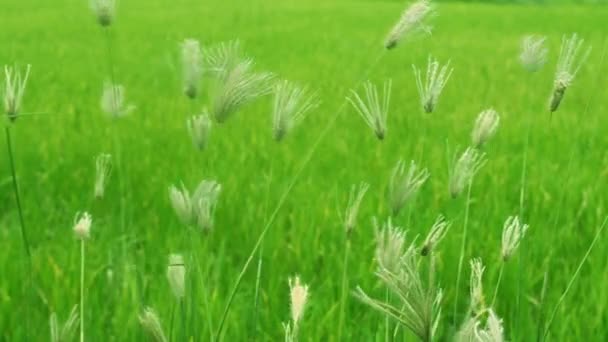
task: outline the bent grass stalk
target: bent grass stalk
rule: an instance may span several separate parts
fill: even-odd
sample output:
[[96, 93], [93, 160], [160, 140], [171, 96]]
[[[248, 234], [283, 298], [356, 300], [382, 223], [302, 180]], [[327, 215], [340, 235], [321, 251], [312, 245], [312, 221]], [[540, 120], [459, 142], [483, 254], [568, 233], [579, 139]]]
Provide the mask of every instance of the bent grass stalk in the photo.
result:
[[[300, 166], [295, 172], [294, 176], [281, 196], [276, 206], [261, 232], [252, 250], [238, 276], [234, 286], [231, 291], [227, 303], [220, 320], [219, 326], [213, 341], [219, 341], [227, 317], [235, 296], [239, 289], [244, 276], [260, 246], [265, 236], [275, 219], [299, 177], [314, 155], [317, 149], [320, 144], [331, 130], [340, 116], [343, 112], [348, 102], [345, 99], [327, 124], [311, 147]], [[371, 70], [373, 70], [385, 53], [383, 49], [377, 56], [375, 60], [361, 78], [357, 81], [357, 85], [361, 83], [361, 79], [365, 79]]]

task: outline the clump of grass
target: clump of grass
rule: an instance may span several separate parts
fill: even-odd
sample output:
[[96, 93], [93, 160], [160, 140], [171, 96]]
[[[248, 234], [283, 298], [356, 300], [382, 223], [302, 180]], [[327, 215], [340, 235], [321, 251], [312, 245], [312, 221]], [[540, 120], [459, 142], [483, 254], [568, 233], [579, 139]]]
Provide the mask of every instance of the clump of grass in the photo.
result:
[[384, 81], [383, 87], [382, 100], [381, 102], [376, 86], [368, 80], [363, 84], [364, 94], [365, 94], [363, 98], [355, 91], [351, 89], [351, 95], [347, 99], [352, 105], [368, 126], [372, 129], [379, 140], [383, 140], [385, 137], [387, 129], [387, 119], [389, 108], [391, 92], [392, 80]]
[[572, 83], [576, 75], [588, 57], [591, 51], [591, 46], [581, 52], [585, 39], [579, 38], [575, 32], [570, 38], [563, 36], [554, 79], [553, 89], [549, 104], [550, 112], [554, 112], [558, 109], [566, 90]]
[[535, 72], [541, 69], [547, 61], [548, 49], [546, 46], [546, 36], [531, 35], [527, 35], [523, 37], [521, 44], [521, 51], [519, 57], [519, 61], [526, 70], [530, 72]]
[[288, 80], [281, 80], [273, 86], [274, 97], [272, 110], [273, 126], [273, 133], [275, 140], [280, 141], [290, 132], [292, 128], [301, 122], [310, 111], [318, 106], [317, 97], [315, 93], [310, 93], [306, 87], [302, 87]]
[[420, 189], [428, 179], [430, 175], [429, 171], [425, 168], [421, 168], [413, 161], [410, 162], [409, 169], [403, 160], [399, 160], [394, 168], [393, 168], [389, 182], [388, 194], [391, 212], [392, 216], [397, 216], [409, 200], [418, 193]]
[[405, 39], [408, 39], [421, 33], [430, 34], [432, 27], [428, 24], [428, 20], [435, 11], [434, 5], [432, 4], [430, 0], [420, 0], [413, 3], [405, 9], [400, 18], [391, 30], [385, 40], [384, 45], [386, 49], [392, 49], [396, 47], [399, 42]]
[[56, 314], [54, 311], [50, 316], [49, 322], [50, 328], [51, 342], [69, 342], [73, 341], [79, 326], [78, 306], [74, 306], [71, 311], [66, 321], [60, 324]]
[[444, 66], [440, 66], [439, 62], [431, 56], [429, 55], [428, 59], [427, 70], [423, 81], [422, 71], [412, 64], [413, 71], [416, 79], [416, 83], [422, 107], [426, 113], [432, 113], [436, 107], [439, 97], [451, 75], [454, 69], [450, 67], [450, 60]]

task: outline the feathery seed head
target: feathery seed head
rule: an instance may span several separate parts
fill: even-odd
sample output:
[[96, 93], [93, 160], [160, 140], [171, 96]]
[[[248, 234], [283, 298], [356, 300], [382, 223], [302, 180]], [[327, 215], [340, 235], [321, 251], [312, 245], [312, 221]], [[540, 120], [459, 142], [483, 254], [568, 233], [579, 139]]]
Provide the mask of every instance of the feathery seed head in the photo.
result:
[[410, 162], [409, 168], [406, 169], [407, 165], [403, 160], [399, 160], [394, 168], [393, 168], [389, 182], [389, 200], [391, 208], [391, 212], [393, 216], [397, 216], [401, 210], [411, 198], [415, 195], [430, 176], [430, 174], [426, 168], [422, 169], [413, 161]]
[[183, 258], [181, 254], [169, 254], [169, 263], [167, 269], [167, 278], [172, 291], [177, 300], [181, 300], [185, 297], [185, 279], [186, 269]]
[[202, 180], [199, 184], [197, 188], [192, 196], [191, 201], [193, 206], [192, 208], [194, 212], [193, 216], [199, 228], [204, 231], [209, 231], [213, 229], [214, 223], [214, 215], [219, 196], [222, 188], [220, 184], [213, 180]]
[[384, 44], [386, 49], [391, 49], [397, 46], [400, 41], [422, 33], [430, 34], [432, 27], [427, 22], [434, 11], [434, 5], [428, 0], [418, 0], [405, 9], [397, 23], [393, 26], [386, 39]]
[[203, 49], [203, 58], [204, 66], [203, 70], [205, 73], [217, 78], [224, 76], [223, 71], [232, 69], [239, 61], [243, 60], [241, 45], [238, 40], [233, 40], [235, 41], [223, 42]]
[[144, 331], [148, 337], [150, 341], [157, 342], [167, 342], [168, 340], [165, 335], [158, 315], [155, 310], [149, 307], [145, 307], [142, 314], [139, 315], [139, 321]]
[[474, 127], [471, 135], [472, 139], [473, 146], [479, 148], [489, 140], [496, 132], [498, 128], [500, 120], [500, 116], [494, 109], [490, 108], [481, 112], [476, 119]]
[[53, 312], [50, 316], [50, 320], [51, 342], [66, 342], [73, 341], [74, 337], [79, 326], [79, 316], [77, 310], [78, 306], [74, 306], [72, 309], [68, 318], [64, 323], [60, 325], [58, 321], [57, 315]]
[[438, 101], [440, 95], [451, 75], [454, 69], [450, 67], [450, 60], [445, 65], [441, 67], [438, 61], [434, 59], [429, 54], [427, 69], [424, 81], [421, 70], [414, 65], [412, 65], [421, 102], [422, 107], [426, 113], [432, 113]]
[[91, 0], [90, 5], [91, 3], [91, 8], [97, 17], [98, 22], [102, 27], [106, 27], [110, 26], [114, 19], [115, 14], [116, 0]]
[[99, 199], [103, 198], [105, 191], [105, 187], [110, 176], [112, 167], [111, 160], [111, 155], [107, 154], [100, 154], [96, 159], [96, 169], [94, 189], [94, 194], [95, 198]]
[[272, 113], [273, 117], [273, 133], [276, 141], [281, 141], [290, 130], [304, 119], [308, 112], [318, 106], [318, 102], [314, 93], [311, 94], [307, 89], [287, 80], [281, 80], [275, 84], [273, 88], [274, 94], [273, 109]]
[[548, 49], [545, 44], [546, 40], [546, 36], [529, 35], [525, 35], [522, 40], [521, 51], [519, 59], [523, 67], [530, 72], [535, 72], [539, 70], [545, 64], [547, 59]]
[[503, 261], [507, 261], [515, 252], [529, 227], [527, 224], [522, 224], [517, 216], [509, 216], [505, 222], [503, 227], [502, 238], [502, 244], [501, 253]]
[[309, 294], [308, 290], [308, 286], [301, 284], [299, 276], [296, 275], [295, 277], [289, 279], [290, 294], [291, 304], [291, 315], [294, 326], [297, 326], [303, 315], [308, 298]]
[[474, 148], [468, 147], [455, 164], [451, 170], [449, 186], [451, 197], [456, 198], [472, 180], [475, 175], [486, 162], [485, 153], [481, 152]]
[[393, 226], [390, 217], [380, 228], [375, 218], [373, 221], [375, 227], [376, 243], [375, 258], [380, 270], [381, 269], [385, 269], [393, 273], [398, 272], [401, 262], [401, 256], [403, 255], [406, 235], [401, 227]]
[[355, 227], [358, 214], [359, 210], [362, 200], [369, 188], [369, 183], [362, 182], [358, 185], [352, 185], [350, 190], [348, 204], [346, 210], [344, 222], [344, 226], [347, 237], [349, 237], [352, 231]]
[[185, 39], [181, 44], [181, 54], [182, 60], [183, 80], [184, 94], [188, 97], [192, 99], [196, 97], [199, 91], [199, 86], [202, 74], [202, 57], [200, 43], [194, 39]]
[[87, 240], [90, 236], [90, 230], [92, 222], [92, 219], [90, 214], [86, 212], [81, 213], [77, 213], [75, 217], [73, 230], [77, 238], [81, 240]]
[[486, 325], [484, 329], [476, 329], [475, 340], [481, 342], [503, 342], [504, 340], [503, 328], [502, 321], [491, 308], [488, 311], [488, 316], [486, 321]]
[[484, 311], [486, 307], [485, 304], [485, 299], [483, 291], [483, 273], [485, 269], [484, 265], [482, 263], [481, 259], [477, 258], [470, 261], [471, 270], [470, 283], [470, 294], [471, 300], [470, 309], [474, 317], [475, 316]]
[[4, 86], [2, 92], [5, 112], [10, 120], [11, 121], [15, 121], [19, 114], [29, 75], [30, 69], [30, 65], [27, 65], [24, 75], [15, 67], [4, 66], [5, 78]]
[[553, 91], [550, 101], [549, 108], [551, 112], [555, 112], [558, 108], [565, 93], [566, 89], [570, 86], [579, 70], [588, 57], [591, 51], [591, 47], [589, 47], [580, 54], [584, 41], [584, 39], [578, 37], [575, 32], [570, 38], [563, 36], [555, 74]]
[[384, 81], [383, 88], [382, 101], [381, 103], [376, 86], [369, 81], [366, 81], [363, 85], [365, 95], [363, 99], [356, 91], [351, 90], [351, 96], [347, 97], [347, 99], [352, 105], [365, 122], [374, 132], [378, 138], [378, 139], [383, 140], [385, 136], [387, 128], [387, 117], [389, 109], [390, 98], [391, 94], [392, 80]]
[[186, 123], [188, 131], [192, 141], [194, 147], [201, 151], [205, 149], [207, 145], [211, 129], [212, 124], [207, 109], [204, 109], [200, 115], [195, 115], [188, 119]]
[[135, 109], [135, 106], [125, 103], [125, 90], [124, 86], [108, 82], [104, 84], [104, 88], [101, 99], [101, 108], [103, 112], [104, 112], [113, 118], [119, 118], [123, 117], [127, 115]]
[[434, 249], [438, 244], [444, 237], [451, 226], [451, 222], [445, 220], [444, 215], [439, 215], [428, 234], [425, 240], [421, 249], [421, 255], [424, 256], [431, 254]]
[[189, 192], [182, 183], [181, 190], [174, 186], [169, 186], [169, 197], [172, 206], [177, 216], [183, 225], [190, 225], [193, 220], [193, 215], [192, 204]]

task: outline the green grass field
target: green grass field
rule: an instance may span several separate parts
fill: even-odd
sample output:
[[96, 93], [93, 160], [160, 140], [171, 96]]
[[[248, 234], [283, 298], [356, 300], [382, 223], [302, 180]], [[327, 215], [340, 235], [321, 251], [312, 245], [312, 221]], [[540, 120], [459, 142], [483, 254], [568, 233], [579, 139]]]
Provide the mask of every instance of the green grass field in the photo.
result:
[[[450, 340], [465, 318], [469, 300], [469, 258], [480, 257], [486, 266], [484, 282], [486, 300], [490, 303], [499, 274], [502, 224], [509, 215], [519, 215], [522, 168], [527, 132], [530, 127], [522, 217], [531, 226], [515, 256], [506, 265], [494, 309], [503, 322], [507, 341], [539, 341], [550, 316], [608, 213], [608, 117], [606, 44], [608, 8], [597, 6], [540, 6], [439, 3], [432, 34], [384, 51], [383, 40], [405, 6], [401, 1], [185, 1], [120, 1], [114, 24], [105, 33], [84, 1], [45, 1], [25, 0], [4, 3], [0, 12], [0, 64], [32, 65], [21, 116], [10, 126], [25, 223], [31, 250], [32, 279], [30, 287], [5, 138], [0, 139], [0, 268], [0, 341], [44, 341], [49, 339], [49, 315], [55, 311], [63, 321], [80, 299], [80, 245], [72, 230], [76, 212], [89, 211], [94, 221], [86, 248], [84, 327], [88, 341], [137, 341], [145, 339], [137, 318], [146, 305], [157, 310], [166, 333], [173, 326], [173, 341], [212, 340], [239, 272], [274, 210], [278, 208], [262, 247], [263, 254], [257, 311], [255, 301], [258, 253], [247, 271], [229, 313], [222, 337], [223, 341], [280, 340], [290, 315], [288, 278], [298, 274], [312, 292], [299, 331], [300, 341], [339, 341], [339, 317], [344, 314], [343, 341], [385, 341], [385, 318], [350, 294], [358, 285], [379, 299], [385, 294], [375, 275], [373, 216], [384, 222], [389, 214], [386, 195], [391, 170], [398, 160], [415, 160], [432, 174], [413, 202], [392, 222], [408, 230], [407, 239], [421, 241], [440, 212], [454, 224], [438, 248], [435, 278], [444, 292], [441, 319], [435, 340]], [[184, 121], [210, 103], [203, 80], [203, 95], [192, 102], [182, 94], [179, 43], [193, 37], [205, 45], [238, 39], [260, 69], [305, 84], [318, 91], [322, 103], [279, 144], [272, 139], [271, 98], [266, 96], [245, 106], [224, 124], [214, 124], [208, 148], [201, 152], [192, 147]], [[606, 231], [591, 251], [557, 311], [546, 341], [608, 340], [608, 252]], [[484, 147], [488, 161], [472, 182], [466, 246], [456, 316], [454, 312], [458, 260], [465, 217], [466, 195], [452, 200], [448, 191], [448, 162], [470, 144], [470, 133], [477, 114], [490, 106], [502, 115], [497, 135]], [[215, 228], [210, 234], [183, 227], [173, 212], [166, 188], [183, 182], [190, 189], [203, 179], [215, 179], [223, 186], [215, 216]], [[351, 106], [343, 106], [346, 93], [364, 79], [380, 82], [391, 77], [393, 83], [387, 138], [380, 143]], [[553, 116], [547, 108], [562, 35], [576, 32], [594, 49]], [[411, 64], [425, 68], [429, 53], [444, 62], [450, 58], [454, 71], [433, 114], [422, 113]], [[341, 220], [351, 184], [363, 181], [370, 183], [352, 238], [348, 272], [348, 295], [344, 313], [340, 305], [345, 239]], [[116, 121], [103, 114], [99, 104], [104, 82], [110, 78], [106, 33], [109, 37], [116, 81], [125, 85], [127, 99], [138, 108], [128, 116]], [[166, 276], [168, 253], [182, 253], [188, 259], [196, 250], [198, 265], [187, 262], [188, 281], [184, 311], [177, 309]], [[521, 38], [530, 33], [547, 35], [548, 63], [536, 74], [525, 72], [518, 60]], [[105, 151], [117, 159], [103, 200], [94, 199], [95, 157]], [[400, 328], [394, 340], [416, 340], [410, 333]], [[547, 288], [543, 304], [537, 307], [545, 275]], [[390, 321], [390, 336], [397, 323]]]

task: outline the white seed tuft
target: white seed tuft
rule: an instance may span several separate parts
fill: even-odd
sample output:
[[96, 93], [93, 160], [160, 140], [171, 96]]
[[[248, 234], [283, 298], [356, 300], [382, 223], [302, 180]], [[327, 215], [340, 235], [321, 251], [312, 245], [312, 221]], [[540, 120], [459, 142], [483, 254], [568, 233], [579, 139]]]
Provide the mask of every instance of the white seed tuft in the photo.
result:
[[100, 154], [96, 159], [96, 169], [94, 189], [94, 194], [95, 198], [99, 199], [103, 198], [105, 191], [105, 187], [109, 179], [112, 170], [111, 155], [107, 154]]
[[142, 314], [139, 315], [139, 321], [144, 331], [148, 337], [150, 341], [155, 342], [167, 342], [168, 340], [163, 330], [162, 325], [158, 316], [155, 310], [149, 307], [145, 307]]
[[274, 97], [272, 114], [273, 122], [273, 132], [275, 140], [280, 141], [289, 133], [292, 128], [301, 122], [310, 111], [318, 106], [318, 102], [314, 93], [311, 94], [306, 87], [301, 87], [294, 83], [287, 80], [281, 80], [274, 85]]
[[375, 259], [380, 269], [385, 269], [393, 273], [397, 273], [400, 266], [402, 254], [404, 250], [406, 235], [402, 228], [397, 226], [393, 226], [390, 217], [380, 228], [375, 218], [374, 217], [373, 224], [374, 222], [376, 244], [375, 255]]
[[381, 103], [376, 86], [369, 81], [366, 81], [363, 85], [365, 94], [363, 99], [356, 91], [351, 90], [351, 95], [347, 99], [352, 105], [365, 122], [374, 132], [379, 140], [383, 140], [386, 134], [387, 126], [387, 118], [391, 94], [392, 80], [384, 81], [383, 88], [382, 101]]
[[450, 61], [445, 65], [441, 67], [438, 61], [429, 56], [426, 74], [424, 80], [421, 70], [414, 65], [412, 65], [421, 102], [422, 107], [426, 113], [430, 113], [434, 111], [440, 95], [451, 75], [454, 69], [450, 67]]
[[308, 290], [308, 286], [301, 284], [300, 278], [296, 275], [295, 277], [289, 279], [290, 294], [291, 304], [291, 316], [294, 326], [297, 326], [301, 319], [303, 315], [305, 309], [309, 294]]
[[77, 238], [81, 240], [87, 240], [90, 236], [90, 230], [92, 223], [92, 219], [90, 214], [86, 212], [81, 213], [77, 213], [75, 217], [73, 230]]
[[[580, 54], [584, 41], [584, 39], [578, 37], [575, 32], [570, 38], [563, 36], [554, 80], [553, 90], [549, 105], [550, 112], [555, 112], [558, 108], [562, 100], [566, 90], [572, 83], [577, 73], [588, 57], [591, 51], [591, 47], [589, 47]], [[578, 57], [578, 64], [576, 61]]]
[[104, 88], [101, 99], [101, 108], [103, 112], [114, 118], [120, 118], [125, 116], [132, 112], [135, 108], [135, 106], [125, 103], [125, 90], [124, 86], [107, 82], [104, 86]]
[[477, 328], [476, 331], [475, 340], [481, 342], [503, 342], [504, 340], [502, 321], [496, 314], [492, 309], [488, 309], [488, 316], [486, 321], [486, 325], [484, 329]]
[[188, 132], [191, 138], [194, 147], [201, 151], [205, 149], [207, 145], [209, 138], [212, 124], [207, 109], [204, 109], [200, 115], [194, 115], [186, 121]]
[[178, 300], [182, 300], [185, 295], [185, 279], [186, 269], [182, 255], [178, 254], [169, 254], [169, 263], [167, 269], [167, 277], [171, 290], [174, 295]]
[[90, 0], [91, 8], [96, 16], [99, 24], [103, 27], [109, 27], [114, 20], [116, 4], [116, 0]]
[[529, 227], [527, 224], [522, 224], [517, 216], [509, 216], [505, 222], [503, 227], [502, 238], [502, 243], [501, 254], [503, 261], [507, 261], [514, 253], [517, 249], [519, 245], [521, 240], [525, 235]]
[[500, 116], [494, 109], [490, 108], [481, 112], [476, 119], [474, 127], [471, 134], [472, 142], [473, 146], [479, 148], [483, 146], [488, 140], [494, 136], [498, 128], [500, 120]]
[[393, 26], [386, 39], [384, 44], [386, 49], [391, 49], [397, 46], [400, 41], [412, 37], [421, 33], [430, 34], [432, 27], [426, 23], [434, 11], [434, 5], [428, 0], [418, 0], [405, 9], [397, 23]]
[[169, 186], [169, 196], [171, 204], [178, 218], [182, 224], [186, 225], [190, 225], [193, 220], [193, 213], [191, 200], [190, 195], [188, 191], [182, 183], [181, 190], [174, 186]]
[[472, 180], [475, 175], [486, 162], [485, 153], [480, 152], [474, 148], [467, 148], [460, 158], [456, 161], [450, 174], [450, 180], [449, 187], [451, 196], [454, 198], [461, 194], [464, 189]]
[[422, 246], [421, 251], [421, 255], [425, 256], [431, 254], [440, 241], [444, 238], [451, 225], [451, 222], [445, 220], [445, 217], [440, 214], [431, 228]]
[[369, 184], [362, 182], [358, 185], [352, 185], [350, 190], [348, 203], [345, 214], [344, 223], [344, 228], [347, 236], [350, 236], [351, 232], [355, 228], [358, 214], [361, 203], [365, 195], [369, 188]]
[[393, 168], [389, 182], [389, 199], [392, 215], [397, 216], [401, 210], [407, 203], [420, 189], [430, 176], [430, 174], [426, 168], [421, 168], [413, 161], [410, 162], [409, 169], [403, 160], [399, 160], [394, 168]]
[[483, 291], [483, 273], [485, 269], [484, 265], [482, 263], [481, 259], [477, 258], [470, 261], [471, 270], [470, 283], [470, 295], [471, 299], [470, 308], [472, 315], [475, 316], [483, 312], [486, 308], [485, 301], [485, 297]]
[[2, 92], [5, 113], [11, 121], [15, 121], [17, 118], [21, 109], [22, 102], [30, 71], [30, 65], [27, 65], [25, 72], [23, 75], [20, 71], [15, 68], [7, 66], [4, 67], [5, 76], [5, 80]]
[[521, 51], [519, 58], [520, 62], [524, 68], [530, 72], [535, 72], [541, 69], [545, 64], [547, 59], [548, 49], [545, 44], [546, 40], [546, 36], [527, 35], [522, 38]]
[[182, 69], [183, 73], [183, 91], [186, 96], [192, 99], [198, 95], [200, 82], [201, 80], [203, 69], [202, 70], [203, 65], [201, 49], [199, 41], [192, 39], [185, 39], [181, 44]]

